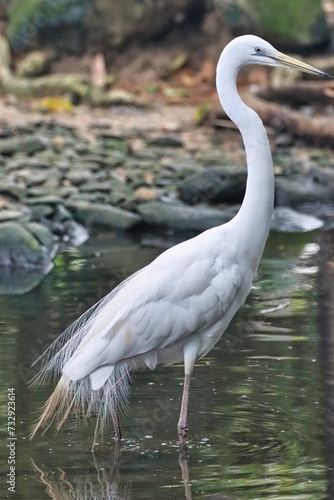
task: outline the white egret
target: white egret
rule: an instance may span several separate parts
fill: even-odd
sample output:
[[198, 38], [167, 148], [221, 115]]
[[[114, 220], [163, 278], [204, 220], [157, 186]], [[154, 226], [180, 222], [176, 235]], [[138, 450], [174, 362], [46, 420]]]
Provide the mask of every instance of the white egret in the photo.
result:
[[213, 348], [248, 295], [263, 252], [269, 230], [274, 198], [274, 178], [271, 151], [266, 133], [260, 117], [242, 101], [238, 94], [236, 85], [237, 73], [242, 66], [253, 64], [272, 66], [286, 66], [317, 75], [330, 76], [311, 66], [280, 53], [270, 44], [256, 36], [248, 35], [236, 38], [225, 47], [218, 62], [216, 83], [220, 101], [228, 116], [238, 127], [242, 135], [247, 157], [248, 174], [245, 196], [239, 212], [230, 222], [211, 229], [164, 252], [151, 263], [131, 276], [83, 315], [61, 335], [41, 357], [43, 365], [36, 382], [43, 382], [50, 372], [61, 377], [33, 431], [33, 436], [40, 427], [48, 428], [55, 419], [58, 428], [63, 424], [71, 410], [80, 415], [86, 408], [86, 416], [97, 414], [97, 429], [103, 428], [109, 416], [113, 420], [116, 438], [120, 439], [117, 411], [127, 400], [131, 371], [146, 367], [152, 370], [159, 364], [168, 365], [184, 361], [184, 383], [180, 415], [177, 428], [181, 448], [185, 447], [190, 379], [196, 360], [204, 356]]

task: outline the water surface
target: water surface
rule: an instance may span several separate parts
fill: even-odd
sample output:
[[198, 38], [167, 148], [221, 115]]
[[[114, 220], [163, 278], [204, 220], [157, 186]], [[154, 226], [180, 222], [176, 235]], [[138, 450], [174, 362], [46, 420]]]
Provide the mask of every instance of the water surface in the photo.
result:
[[[192, 382], [189, 413], [189, 464], [179, 463], [176, 432], [183, 378], [183, 366], [161, 367], [136, 374], [134, 378], [129, 409], [121, 418], [124, 441], [119, 460], [115, 460], [111, 432], [92, 454], [93, 426], [71, 420], [57, 436], [51, 431], [29, 442], [29, 429], [43, 403], [51, 391], [51, 386], [36, 390], [28, 389], [28, 381], [35, 372], [30, 365], [68, 324], [126, 277], [161, 253], [159, 249], [124, 240], [102, 236], [79, 249], [67, 251], [57, 257], [55, 268], [34, 291], [22, 296], [0, 296], [0, 389], [1, 433], [0, 498], [32, 499], [155, 499], [210, 498], [232, 499], [313, 500], [329, 498], [332, 487], [332, 434], [327, 401], [330, 396], [329, 372], [323, 352], [327, 345], [321, 339], [317, 289], [316, 234], [304, 235], [271, 235], [250, 298], [225, 335], [209, 355], [196, 365]], [[15, 443], [16, 493], [9, 492], [6, 482], [10, 438], [7, 427], [8, 388], [16, 391], [16, 439]]]

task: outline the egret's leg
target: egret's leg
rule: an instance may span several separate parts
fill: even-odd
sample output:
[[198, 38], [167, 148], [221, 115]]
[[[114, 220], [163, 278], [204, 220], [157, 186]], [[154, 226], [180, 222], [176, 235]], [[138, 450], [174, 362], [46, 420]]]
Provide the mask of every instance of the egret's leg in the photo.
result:
[[186, 457], [187, 451], [186, 439], [188, 431], [187, 415], [188, 411], [189, 393], [191, 376], [193, 369], [197, 356], [199, 348], [199, 343], [198, 339], [194, 339], [187, 344], [186, 343], [183, 349], [184, 353], [184, 369], [185, 373], [181, 406], [180, 414], [177, 428], [178, 432], [179, 446], [181, 454], [182, 452]]
[[178, 424], [178, 432], [179, 440], [186, 438], [188, 430], [187, 416], [188, 410], [189, 395], [190, 381], [191, 375], [186, 373], [184, 379], [183, 392], [181, 406], [180, 414]]
[[183, 392], [181, 406], [180, 414], [177, 428], [178, 432], [179, 448], [182, 456], [184, 459], [187, 455], [187, 448], [186, 439], [188, 431], [187, 415], [188, 411], [189, 393], [191, 374], [185, 374], [184, 381]]

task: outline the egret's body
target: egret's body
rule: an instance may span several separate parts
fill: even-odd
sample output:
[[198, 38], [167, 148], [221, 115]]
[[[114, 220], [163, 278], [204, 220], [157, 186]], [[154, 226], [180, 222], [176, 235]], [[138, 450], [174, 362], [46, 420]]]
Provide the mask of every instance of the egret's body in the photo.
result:
[[241, 66], [252, 63], [295, 66], [304, 71], [319, 74], [323, 73], [278, 52], [269, 44], [255, 36], [244, 36], [234, 40], [223, 51], [217, 67], [217, 90], [223, 108], [239, 128], [243, 138], [247, 156], [248, 174], [245, 197], [239, 213], [228, 223], [209, 230], [164, 252], [150, 264], [130, 277], [71, 326], [51, 347], [42, 358], [44, 362], [40, 378], [53, 371], [62, 376], [35, 429], [35, 433], [40, 425], [49, 426], [55, 416], [60, 427], [71, 409], [80, 411], [85, 404], [89, 412], [96, 412], [102, 425], [109, 414], [112, 418], [117, 430], [117, 408], [126, 400], [130, 371], [146, 367], [154, 369], [158, 363], [169, 364], [184, 361], [185, 381], [178, 429], [180, 442], [184, 443], [187, 427], [187, 410], [190, 377], [196, 360], [209, 352], [224, 332], [238, 309], [242, 306], [250, 290], [268, 235], [274, 200], [274, 178], [271, 154], [266, 132], [258, 115], [244, 104], [237, 93], [236, 78]]

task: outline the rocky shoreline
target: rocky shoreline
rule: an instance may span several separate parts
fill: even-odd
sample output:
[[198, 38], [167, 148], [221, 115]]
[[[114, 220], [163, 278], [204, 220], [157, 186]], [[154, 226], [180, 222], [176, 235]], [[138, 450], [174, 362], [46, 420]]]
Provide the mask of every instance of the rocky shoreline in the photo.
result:
[[[11, 293], [8, 283], [13, 269], [27, 269], [42, 278], [52, 267], [52, 259], [64, 245], [81, 245], [91, 235], [100, 231], [124, 231], [137, 238], [149, 232], [166, 236], [175, 233], [185, 238], [228, 220], [236, 213], [243, 197], [247, 175], [240, 136], [236, 132], [215, 130], [209, 127], [195, 127], [193, 119], [193, 110], [187, 107], [138, 110], [130, 106], [104, 112], [103, 116], [97, 111], [55, 118], [39, 114], [29, 121], [23, 120], [2, 122], [0, 128], [0, 261], [1, 277], [0, 293]], [[276, 173], [276, 206], [271, 229], [296, 232], [313, 230], [331, 221], [334, 211], [334, 175], [331, 170], [332, 152], [305, 148], [302, 144], [293, 151], [281, 139], [275, 139], [274, 154]]]

